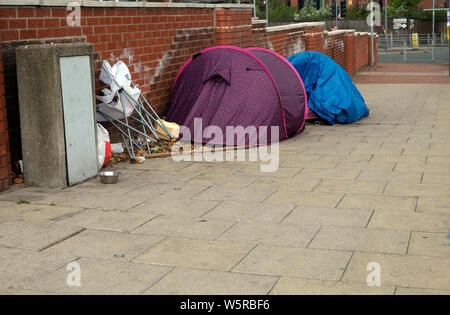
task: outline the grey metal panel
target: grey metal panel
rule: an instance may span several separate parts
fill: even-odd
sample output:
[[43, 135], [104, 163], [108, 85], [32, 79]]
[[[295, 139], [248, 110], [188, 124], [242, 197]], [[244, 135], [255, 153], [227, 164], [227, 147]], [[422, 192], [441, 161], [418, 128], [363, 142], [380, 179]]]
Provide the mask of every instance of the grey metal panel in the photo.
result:
[[60, 57], [61, 80], [63, 103], [66, 149], [68, 180], [70, 186], [97, 175], [97, 166], [95, 128], [92, 88], [90, 56]]

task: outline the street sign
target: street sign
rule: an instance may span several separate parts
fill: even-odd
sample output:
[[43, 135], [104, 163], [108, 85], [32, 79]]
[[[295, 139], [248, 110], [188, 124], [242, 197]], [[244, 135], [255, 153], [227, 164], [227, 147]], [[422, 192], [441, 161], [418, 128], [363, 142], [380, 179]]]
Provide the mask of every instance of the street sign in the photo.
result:
[[393, 28], [394, 30], [405, 29], [407, 28], [407, 19], [405, 18], [396, 18], [398, 19], [393, 19]]

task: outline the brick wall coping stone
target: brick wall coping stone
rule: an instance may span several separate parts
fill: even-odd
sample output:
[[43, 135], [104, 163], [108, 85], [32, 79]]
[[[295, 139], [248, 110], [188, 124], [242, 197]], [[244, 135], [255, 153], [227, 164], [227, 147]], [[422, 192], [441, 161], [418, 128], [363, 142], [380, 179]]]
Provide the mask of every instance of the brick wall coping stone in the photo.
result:
[[105, 1], [79, 0], [76, 1], [72, 0], [0, 0], [0, 6], [62, 6], [66, 6], [71, 2], [78, 2], [83, 7], [127, 8], [216, 8], [249, 9], [253, 9], [253, 5], [249, 4], [230, 4], [226, 3], [220, 4], [184, 3], [149, 2], [127, 2]]
[[342, 30], [330, 31], [325, 31], [324, 33], [329, 35], [330, 36], [335, 36], [344, 34], [349, 32], [353, 32], [356, 30], [352, 29], [346, 29]]
[[303, 23], [299, 23], [284, 25], [270, 27], [266, 28], [266, 32], [276, 32], [294, 29], [299, 28], [309, 27], [313, 27], [324, 26], [324, 22], [305, 22]]
[[267, 22], [267, 20], [256, 19], [252, 19], [252, 24], [257, 25], [262, 24], [266, 24]]

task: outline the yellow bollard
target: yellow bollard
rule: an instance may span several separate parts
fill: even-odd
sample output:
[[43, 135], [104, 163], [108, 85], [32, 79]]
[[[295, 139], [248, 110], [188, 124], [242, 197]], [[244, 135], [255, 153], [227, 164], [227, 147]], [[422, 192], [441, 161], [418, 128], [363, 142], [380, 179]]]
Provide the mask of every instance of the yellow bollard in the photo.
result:
[[418, 33], [413, 33], [412, 35], [413, 47], [416, 48], [419, 46], [419, 38]]

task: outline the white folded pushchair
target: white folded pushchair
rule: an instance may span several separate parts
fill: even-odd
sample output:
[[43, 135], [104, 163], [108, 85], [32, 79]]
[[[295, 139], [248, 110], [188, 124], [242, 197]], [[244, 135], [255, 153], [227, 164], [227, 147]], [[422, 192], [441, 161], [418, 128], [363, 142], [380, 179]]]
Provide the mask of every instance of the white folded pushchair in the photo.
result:
[[[118, 61], [112, 68], [108, 61], [103, 61], [100, 80], [110, 87], [102, 90], [103, 95], [95, 97], [100, 102], [97, 106], [97, 121], [102, 122], [110, 122], [114, 127], [118, 129], [121, 135], [128, 152], [133, 161], [135, 158], [135, 147], [145, 151], [142, 144], [145, 144], [149, 154], [151, 154], [149, 142], [156, 142], [160, 140], [160, 137], [172, 139], [173, 137], [160, 118], [148, 102], [143, 96], [139, 88], [132, 82], [130, 71], [124, 62]], [[160, 125], [162, 131], [155, 129], [154, 124]], [[129, 123], [134, 121], [133, 126]]]

